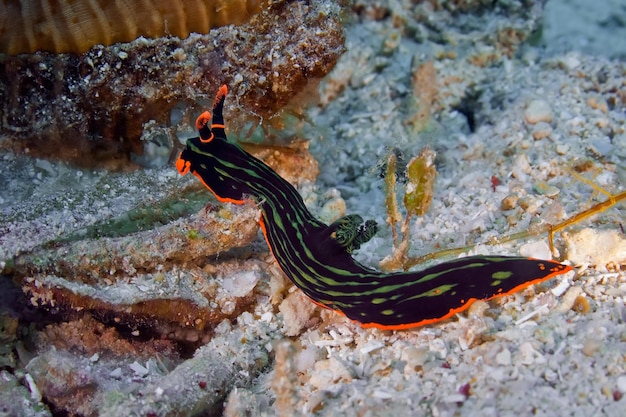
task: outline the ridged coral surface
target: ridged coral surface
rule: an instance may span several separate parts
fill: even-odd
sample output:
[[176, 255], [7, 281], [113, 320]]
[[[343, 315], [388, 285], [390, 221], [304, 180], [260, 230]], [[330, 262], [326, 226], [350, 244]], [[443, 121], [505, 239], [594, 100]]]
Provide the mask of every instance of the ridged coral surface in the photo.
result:
[[149, 0], [144, 1], [70, 0], [61, 1], [47, 0], [38, 1], [28, 0], [4, 0], [0, 5], [0, 52], [9, 54], [30, 53], [41, 50], [55, 52], [70, 52], [81, 53], [98, 44], [109, 45], [118, 42], [129, 42], [140, 36], [154, 38], [169, 35], [185, 38], [192, 32], [205, 33], [215, 27], [232, 24], [242, 24], [260, 9], [261, 0], [173, 0], [169, 1]]

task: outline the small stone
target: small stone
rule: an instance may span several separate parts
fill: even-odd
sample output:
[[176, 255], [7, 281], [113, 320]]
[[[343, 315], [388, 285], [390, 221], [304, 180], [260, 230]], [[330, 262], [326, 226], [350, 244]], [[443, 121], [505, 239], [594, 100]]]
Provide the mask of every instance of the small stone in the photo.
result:
[[616, 382], [617, 388], [622, 394], [626, 394], [626, 375], [621, 375], [623, 376], [618, 377]]
[[584, 354], [589, 357], [593, 356], [599, 351], [602, 346], [601, 342], [597, 340], [592, 338], [589, 338], [585, 340], [582, 350], [583, 354]]
[[507, 349], [505, 347], [505, 349], [501, 351], [495, 356], [495, 360], [498, 365], [503, 366], [507, 366], [511, 364], [511, 352]]
[[110, 378], [111, 377], [117, 379], [121, 378], [123, 374], [121, 368], [118, 367], [109, 373]]
[[565, 155], [569, 152], [570, 148], [568, 145], [560, 144], [559, 143], [556, 147], [556, 151], [558, 155]]
[[470, 306], [467, 312], [468, 317], [483, 317], [485, 316], [485, 312], [490, 308], [489, 304], [483, 300], [478, 300], [473, 303]]
[[305, 297], [301, 292], [295, 292], [288, 295], [286, 299], [279, 305], [279, 310], [283, 316], [283, 330], [287, 336], [294, 336], [299, 335], [301, 331], [305, 328], [309, 321], [315, 310], [315, 304], [310, 302]]
[[591, 154], [597, 157], [602, 158], [607, 156], [615, 154], [615, 145], [610, 141], [605, 138], [599, 138], [594, 140], [591, 140], [587, 148]]
[[199, 333], [194, 329], [188, 329], [188, 330], [185, 335], [185, 340], [188, 342], [194, 343], [198, 341], [200, 337], [199, 338]]
[[501, 209], [504, 211], [510, 210], [516, 207], [517, 202], [519, 198], [518, 196], [514, 195], [507, 195], [501, 202]]
[[600, 390], [604, 396], [608, 398], [612, 398], [613, 396], [613, 392], [608, 384], [604, 384], [601, 388], [601, 390]]
[[325, 203], [319, 212], [319, 216], [321, 220], [327, 223], [331, 223], [336, 220], [344, 216], [346, 212], [346, 205], [345, 200], [340, 196], [336, 196], [338, 197], [333, 198]]
[[533, 137], [535, 140], [539, 140], [550, 137], [552, 133], [552, 127], [547, 123], [542, 121], [538, 123], [533, 127], [532, 132]]
[[254, 288], [261, 277], [260, 271], [253, 270], [249, 271], [245, 271], [234, 273], [229, 278], [224, 279], [223, 288], [226, 293], [227, 294], [232, 297], [243, 297], [248, 295]]
[[598, 230], [586, 228], [579, 231], [573, 232], [565, 232], [562, 234], [568, 259], [575, 265], [593, 265], [598, 271], [607, 271], [607, 265], [616, 264], [618, 265], [626, 262], [626, 239], [622, 236], [618, 230]]
[[550, 123], [553, 118], [552, 110], [548, 102], [544, 100], [537, 99], [530, 102], [527, 107], [524, 113], [525, 119], [527, 123], [532, 124], [536, 124], [542, 122]]
[[571, 70], [578, 68], [581, 64], [581, 62], [576, 53], [571, 53], [563, 57], [559, 62], [560, 64], [566, 68], [566, 69]]
[[560, 305], [555, 308], [555, 312], [556, 311], [560, 313], [565, 313], [570, 310], [571, 310], [574, 305], [576, 299], [582, 292], [582, 288], [577, 286], [569, 288], [563, 297]]
[[410, 369], [412, 373], [413, 372], [418, 369], [422, 367], [425, 363], [432, 359], [432, 356], [429, 349], [425, 347], [411, 347], [403, 351], [403, 358], [406, 362], [406, 367]]
[[521, 256], [534, 258], [539, 259], [549, 259], [552, 257], [550, 249], [548, 245], [545, 241], [539, 241], [527, 243], [521, 246], [519, 251]]
[[570, 282], [567, 280], [562, 280], [554, 287], [549, 291], [554, 295], [554, 296], [559, 297], [565, 293], [565, 291], [567, 291], [570, 286]]
[[544, 372], [544, 376], [545, 380], [549, 382], [553, 382], [557, 381], [559, 376], [558, 373], [550, 369], [546, 369]]
[[587, 105], [593, 109], [597, 109], [601, 111], [603, 113], [607, 113], [608, 111], [608, 106], [607, 102], [603, 99], [602, 98], [598, 99], [597, 97], [591, 97], [587, 99]]
[[534, 348], [531, 342], [525, 342], [520, 345], [519, 350], [520, 360], [519, 358], [520, 363], [525, 365], [536, 364], [541, 364], [546, 363], [546, 359], [544, 355]]
[[525, 175], [532, 173], [532, 168], [528, 156], [524, 153], [523, 153], [516, 156], [512, 172], [512, 176], [517, 179], [521, 179], [525, 178]]
[[537, 199], [530, 196], [523, 196], [518, 201], [518, 205], [521, 209], [530, 214], [534, 214], [542, 205], [542, 201]]
[[140, 364], [139, 362], [135, 361], [128, 366], [134, 371], [135, 375], [140, 377], [144, 377], [148, 375], [149, 371], [146, 367]]

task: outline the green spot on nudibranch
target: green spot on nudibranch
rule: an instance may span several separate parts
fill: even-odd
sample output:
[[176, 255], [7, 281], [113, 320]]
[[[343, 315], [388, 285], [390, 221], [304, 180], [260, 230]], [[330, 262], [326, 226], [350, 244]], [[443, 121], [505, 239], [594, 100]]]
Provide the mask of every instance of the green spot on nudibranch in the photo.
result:
[[492, 279], [496, 280], [500, 280], [509, 278], [514, 275], [512, 271], [497, 271], [492, 274]]
[[491, 275], [492, 279], [490, 286], [495, 287], [501, 286], [502, 280], [512, 277], [514, 275], [513, 272], [509, 271], [499, 271], [495, 272]]
[[387, 301], [387, 299], [385, 298], [375, 298], [371, 300], [372, 304], [381, 304]]
[[394, 314], [394, 310], [388, 309], [386, 310], [381, 311], [381, 312], [383, 315], [390, 316]]

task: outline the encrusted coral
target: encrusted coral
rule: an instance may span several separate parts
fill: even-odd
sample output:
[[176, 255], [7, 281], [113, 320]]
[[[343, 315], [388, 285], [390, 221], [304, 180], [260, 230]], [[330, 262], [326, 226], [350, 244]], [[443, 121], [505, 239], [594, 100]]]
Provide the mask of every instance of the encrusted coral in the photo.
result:
[[26, 366], [33, 384], [51, 404], [69, 416], [110, 416], [133, 415], [151, 416], [214, 415], [221, 406], [221, 402], [231, 386], [247, 382], [249, 378], [254, 377], [268, 362], [267, 352], [256, 339], [267, 339], [268, 335], [239, 332], [234, 334], [251, 340], [252, 349], [228, 349], [229, 334], [214, 339], [196, 352], [194, 357], [179, 364], [162, 361], [160, 356], [151, 352], [140, 356], [130, 355], [119, 361], [112, 361], [104, 355], [86, 356], [76, 352], [47, 347]]
[[[237, 315], [254, 299], [250, 294], [263, 273], [258, 261], [232, 261], [227, 258], [212, 263], [207, 261], [207, 257], [216, 256], [238, 246], [249, 244], [257, 235], [257, 212], [253, 206], [234, 210], [205, 210], [190, 219], [179, 220], [153, 230], [118, 238], [89, 239], [18, 257], [12, 266], [14, 276], [20, 278], [24, 289], [30, 296], [32, 303], [69, 311], [92, 311], [108, 321], [126, 324], [138, 329], [143, 328], [160, 335], [192, 342], [202, 339], [201, 331], [211, 328], [225, 318]], [[234, 284], [220, 283], [228, 275]], [[196, 331], [177, 331], [180, 326]]]
[[[2, 116], [0, 135], [6, 138], [3, 146], [27, 151], [33, 155], [45, 157], [54, 156], [84, 165], [127, 166], [130, 153], [141, 154], [147, 140], [170, 151], [178, 145], [177, 132], [184, 138], [194, 134], [189, 128], [197, 115], [209, 105], [216, 87], [227, 83], [233, 96], [229, 101], [238, 111], [226, 110], [231, 128], [253, 120], [257, 123], [268, 120], [287, 104], [298, 92], [330, 71], [343, 51], [344, 36], [337, 6], [329, 2], [284, 1], [270, 2], [245, 25], [216, 28], [205, 35], [193, 34], [184, 40], [172, 37], [153, 39], [140, 38], [130, 43], [116, 44], [108, 47], [96, 46], [82, 55], [41, 53], [15, 56], [0, 56], [0, 105]], [[145, 126], [162, 128], [161, 134], [143, 135]]]

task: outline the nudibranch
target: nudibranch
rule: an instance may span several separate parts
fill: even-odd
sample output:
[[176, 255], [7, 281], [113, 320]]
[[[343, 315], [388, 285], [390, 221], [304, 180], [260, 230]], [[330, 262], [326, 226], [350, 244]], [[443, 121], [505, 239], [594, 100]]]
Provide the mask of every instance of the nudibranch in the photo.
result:
[[393, 330], [405, 329], [438, 322], [464, 310], [474, 301], [510, 294], [531, 285], [570, 271], [572, 267], [553, 261], [511, 256], [469, 256], [442, 263], [420, 271], [385, 273], [366, 267], [355, 260], [350, 253], [372, 237], [376, 230], [374, 221], [363, 222], [360, 216], [350, 215], [328, 225], [315, 218], [309, 211], [295, 188], [264, 163], [246, 152], [236, 144], [227, 140], [222, 112], [228, 87], [222, 86], [217, 93], [212, 112], [204, 112], [197, 120], [196, 125], [200, 136], [188, 140], [176, 163], [179, 174], [193, 173], [221, 202], [241, 204], [248, 199], [253, 199], [261, 210], [260, 225], [268, 245], [278, 264], [292, 282], [317, 304], [339, 312], [367, 328], [372, 327]]

